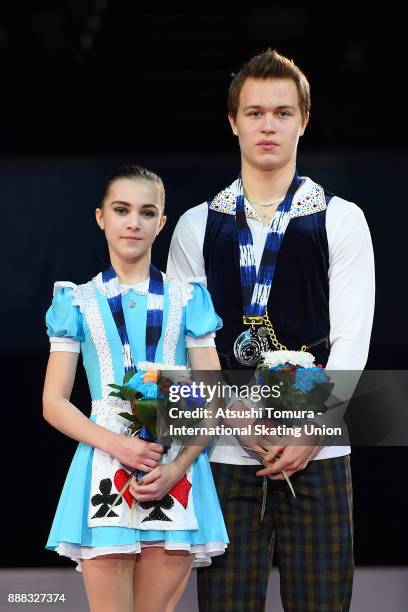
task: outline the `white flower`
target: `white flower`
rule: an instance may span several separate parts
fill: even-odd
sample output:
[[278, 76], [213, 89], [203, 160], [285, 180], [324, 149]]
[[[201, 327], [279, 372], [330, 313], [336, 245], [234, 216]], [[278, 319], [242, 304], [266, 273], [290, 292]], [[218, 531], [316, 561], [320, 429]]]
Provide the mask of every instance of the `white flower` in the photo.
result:
[[304, 351], [296, 351], [282, 350], [280, 351], [269, 351], [262, 354], [263, 364], [269, 368], [271, 368], [288, 363], [295, 366], [300, 366], [306, 368], [312, 367], [316, 358], [311, 353]]
[[137, 362], [136, 366], [138, 371], [165, 371], [169, 372], [176, 371], [183, 371], [188, 372], [188, 368], [185, 366], [179, 366], [160, 363], [150, 362]]

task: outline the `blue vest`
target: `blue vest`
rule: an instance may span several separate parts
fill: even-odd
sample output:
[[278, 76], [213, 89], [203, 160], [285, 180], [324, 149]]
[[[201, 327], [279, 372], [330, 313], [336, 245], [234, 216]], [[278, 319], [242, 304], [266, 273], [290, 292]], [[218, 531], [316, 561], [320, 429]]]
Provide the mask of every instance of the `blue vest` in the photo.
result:
[[[330, 326], [329, 313], [329, 283], [328, 279], [329, 255], [325, 224], [326, 209], [312, 214], [291, 218], [284, 236], [278, 256], [267, 308], [278, 340], [290, 350], [298, 350], [305, 344], [316, 359], [315, 363], [325, 366], [330, 352], [329, 339]], [[239, 252], [235, 224], [235, 215], [219, 212], [209, 208], [203, 249], [208, 288], [216, 311], [223, 318], [223, 328], [216, 333], [216, 344], [222, 367], [226, 369], [239, 369], [246, 368], [236, 361], [233, 351], [234, 342], [239, 334], [247, 328], [242, 322], [243, 310], [239, 263]], [[327, 205], [332, 196], [325, 195]]]

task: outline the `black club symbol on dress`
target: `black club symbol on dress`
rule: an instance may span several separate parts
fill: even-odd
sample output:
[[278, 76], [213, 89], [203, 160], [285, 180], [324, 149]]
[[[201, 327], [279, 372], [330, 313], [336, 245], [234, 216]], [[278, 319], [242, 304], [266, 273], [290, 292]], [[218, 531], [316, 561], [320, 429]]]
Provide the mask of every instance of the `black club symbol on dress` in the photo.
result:
[[[112, 484], [112, 480], [108, 478], [100, 480], [99, 489], [102, 494], [96, 494], [92, 497], [91, 502], [93, 506], [101, 505], [101, 506], [94, 516], [90, 518], [100, 518], [104, 517], [108, 510], [115, 500], [117, 496], [115, 493], [111, 494]], [[110, 517], [116, 517], [118, 516], [112, 509], [107, 516]], [[122, 504], [122, 498], [120, 498], [114, 506]]]
[[146, 510], [153, 508], [153, 510], [148, 516], [144, 518], [142, 522], [152, 521], [154, 520], [169, 521], [173, 520], [163, 513], [161, 509], [169, 510], [174, 506], [174, 501], [172, 497], [168, 494], [160, 500], [155, 500], [144, 502], [140, 502], [141, 507]]

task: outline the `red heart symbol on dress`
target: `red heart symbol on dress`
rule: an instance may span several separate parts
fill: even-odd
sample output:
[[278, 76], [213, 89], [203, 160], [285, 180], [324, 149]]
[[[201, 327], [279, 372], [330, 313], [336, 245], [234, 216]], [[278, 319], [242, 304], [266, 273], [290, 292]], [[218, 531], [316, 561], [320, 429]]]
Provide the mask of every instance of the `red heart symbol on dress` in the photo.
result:
[[[127, 472], [122, 468], [117, 470], [114, 476], [114, 483], [116, 488], [119, 493], [128, 481], [131, 476], [131, 474]], [[131, 510], [134, 499], [128, 487], [123, 494], [123, 497]]]
[[188, 499], [190, 490], [192, 486], [190, 482], [187, 478], [186, 473], [183, 478], [169, 491], [169, 494], [177, 500], [186, 510], [188, 503]]

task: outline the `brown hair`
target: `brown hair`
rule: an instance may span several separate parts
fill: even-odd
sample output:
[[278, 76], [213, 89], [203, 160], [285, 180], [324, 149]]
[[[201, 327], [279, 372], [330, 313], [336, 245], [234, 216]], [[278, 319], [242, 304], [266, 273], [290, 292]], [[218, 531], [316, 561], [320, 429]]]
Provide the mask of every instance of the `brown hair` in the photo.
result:
[[101, 199], [101, 208], [102, 208], [110, 188], [115, 181], [121, 179], [126, 178], [135, 180], [140, 179], [157, 183], [162, 197], [163, 207], [164, 209], [165, 197], [165, 192], [163, 182], [159, 175], [141, 166], [134, 164], [127, 164], [115, 170], [110, 176], [106, 182]]
[[237, 115], [239, 104], [239, 96], [244, 83], [249, 78], [261, 79], [276, 78], [289, 78], [293, 80], [297, 88], [299, 104], [303, 119], [305, 119], [310, 110], [311, 103], [310, 98], [310, 85], [305, 75], [293, 61], [280, 54], [274, 49], [268, 48], [267, 50], [247, 61], [236, 75], [235, 74], [229, 88], [227, 105], [229, 114], [235, 119]]

